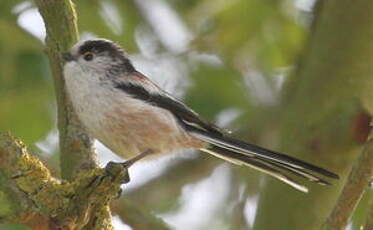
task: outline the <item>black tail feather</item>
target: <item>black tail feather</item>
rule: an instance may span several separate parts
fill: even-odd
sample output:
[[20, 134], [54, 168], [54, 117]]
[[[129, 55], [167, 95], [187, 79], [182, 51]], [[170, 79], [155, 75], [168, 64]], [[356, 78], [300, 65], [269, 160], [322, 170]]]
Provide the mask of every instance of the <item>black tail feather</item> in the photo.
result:
[[288, 173], [305, 178], [313, 182], [323, 185], [330, 185], [330, 183], [316, 174], [335, 179], [339, 179], [338, 175], [320, 167], [311, 164], [283, 154], [265, 149], [261, 147], [238, 140], [230, 137], [207, 132], [193, 127], [188, 127], [191, 134], [192, 135], [212, 145], [208, 148], [202, 150], [237, 164], [245, 164], [267, 173], [302, 191], [307, 191], [306, 188], [286, 175]]
[[252, 144], [246, 143], [242, 141], [225, 136], [220, 137], [226, 142], [235, 146], [239, 149], [241, 148], [247, 151], [252, 152], [259, 155], [264, 158], [273, 159], [273, 161], [279, 162], [279, 163], [288, 165], [295, 168], [302, 168], [310, 170], [318, 173], [324, 176], [336, 179], [340, 179], [338, 175], [325, 169], [292, 157], [287, 155], [266, 149]]
[[306, 162], [300, 160], [284, 154], [273, 151], [251, 144], [226, 136], [207, 133], [198, 129], [194, 129], [190, 130], [196, 137], [209, 143], [227, 149], [247, 155], [254, 157], [259, 157], [273, 161], [278, 162], [282, 164], [288, 165], [294, 168], [300, 168], [309, 170], [317, 173], [324, 176], [335, 179], [339, 179], [338, 175], [334, 173], [322, 168]]
[[268, 163], [255, 158], [249, 157], [229, 150], [214, 146], [210, 148], [206, 149], [201, 149], [202, 151], [207, 152], [214, 155], [218, 157], [239, 165], [245, 165], [265, 173], [278, 179], [282, 181], [300, 191], [304, 192], [308, 192], [307, 188], [280, 171], [272, 165]]
[[305, 170], [293, 167], [279, 162], [273, 161], [263, 158], [252, 157], [238, 153], [216, 146], [211, 146], [209, 149], [215, 153], [224, 155], [225, 157], [229, 157], [243, 161], [249, 164], [253, 162], [253, 161], [260, 162], [264, 164], [272, 166], [283, 171], [278, 171], [281, 172], [287, 172], [292, 174], [298, 176], [302, 177], [310, 181], [317, 183], [321, 185], [331, 185], [328, 181], [324, 180], [318, 176], [317, 176], [311, 172], [309, 172]]

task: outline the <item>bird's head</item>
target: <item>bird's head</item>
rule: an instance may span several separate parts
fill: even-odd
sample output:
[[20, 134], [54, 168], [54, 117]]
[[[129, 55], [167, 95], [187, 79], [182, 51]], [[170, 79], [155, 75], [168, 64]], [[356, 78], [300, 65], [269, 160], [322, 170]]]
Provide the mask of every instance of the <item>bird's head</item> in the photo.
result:
[[89, 40], [81, 41], [75, 44], [69, 51], [62, 54], [62, 56], [65, 61], [64, 69], [67, 70], [76, 72], [79, 71], [89, 74], [97, 73], [102, 74], [103, 73], [109, 77], [113, 77], [119, 74], [124, 73], [130, 73], [134, 71], [134, 68], [131, 63], [123, 49], [117, 44], [109, 40], [103, 39], [95, 39]]

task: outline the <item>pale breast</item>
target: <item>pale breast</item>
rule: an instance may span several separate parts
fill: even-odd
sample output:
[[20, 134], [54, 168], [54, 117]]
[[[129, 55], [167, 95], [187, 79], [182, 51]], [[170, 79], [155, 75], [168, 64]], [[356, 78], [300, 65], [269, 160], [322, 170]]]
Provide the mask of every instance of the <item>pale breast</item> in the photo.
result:
[[160, 108], [140, 102], [136, 99], [128, 98], [123, 104], [116, 106], [105, 114], [107, 125], [106, 127], [113, 133], [115, 133], [114, 138], [109, 141], [114, 147], [116, 152], [125, 156], [131, 156], [145, 151], [149, 149], [153, 150], [156, 153], [165, 153], [179, 150], [185, 148], [196, 147], [200, 147], [200, 142], [191, 137], [179, 126], [178, 122], [170, 112]]
[[133, 98], [124, 92], [114, 88], [109, 82], [104, 82], [100, 81], [98, 76], [84, 74], [83, 72], [78, 71], [73, 73], [69, 73], [66, 82], [67, 89], [75, 110], [79, 118], [90, 135], [97, 139], [114, 152], [119, 155], [126, 157], [130, 157], [141, 153], [150, 149], [156, 153], [165, 153], [180, 150], [186, 148], [197, 148], [202, 147], [202, 143], [188, 135], [179, 125], [175, 117], [168, 111]]
[[109, 90], [97, 90], [87, 95], [75, 94], [75, 99], [73, 103], [79, 117], [89, 133], [118, 155], [128, 158], [150, 149], [157, 154], [166, 153], [180, 150], [185, 148], [202, 147], [200, 141], [195, 140], [191, 137], [179, 126], [178, 122], [172, 114], [165, 110], [145, 103], [131, 97], [122, 92], [117, 92]]

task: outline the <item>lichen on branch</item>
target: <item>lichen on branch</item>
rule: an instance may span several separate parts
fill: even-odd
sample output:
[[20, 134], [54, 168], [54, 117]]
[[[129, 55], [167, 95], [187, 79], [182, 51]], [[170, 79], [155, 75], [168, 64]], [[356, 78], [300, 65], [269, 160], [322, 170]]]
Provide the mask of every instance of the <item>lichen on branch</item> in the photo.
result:
[[[124, 182], [128, 181], [128, 175], [126, 169], [120, 164], [110, 163], [103, 169], [94, 169], [81, 171], [72, 182], [69, 182], [52, 177], [49, 171], [39, 159], [30, 153], [25, 145], [19, 140], [6, 133], [0, 133], [0, 198], [5, 205], [0, 210], [0, 219], [2, 222], [7, 221], [22, 223], [34, 229], [52, 229], [56, 227], [63, 229], [81, 229], [89, 225], [89, 229], [102, 229], [103, 225], [107, 229], [112, 229], [110, 221], [108, 207], [109, 202], [117, 197], [120, 191], [120, 187]], [[40, 226], [34, 226], [37, 222]]]

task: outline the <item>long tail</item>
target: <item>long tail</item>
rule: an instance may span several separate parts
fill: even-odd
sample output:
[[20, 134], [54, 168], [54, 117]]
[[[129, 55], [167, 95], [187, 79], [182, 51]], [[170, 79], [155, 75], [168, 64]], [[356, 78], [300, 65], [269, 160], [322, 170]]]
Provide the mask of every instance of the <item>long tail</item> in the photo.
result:
[[321, 185], [330, 185], [330, 183], [320, 177], [322, 176], [335, 179], [339, 179], [338, 175], [319, 167], [297, 159], [283, 154], [268, 150], [264, 148], [241, 141], [230, 137], [212, 133], [189, 127], [190, 134], [195, 137], [210, 144], [211, 145], [207, 148], [200, 149], [205, 152], [206, 152], [230, 162], [239, 165], [246, 165], [253, 168], [268, 174], [288, 184], [296, 189], [304, 192], [308, 192], [308, 188], [292, 179], [288, 174], [299, 176]]

